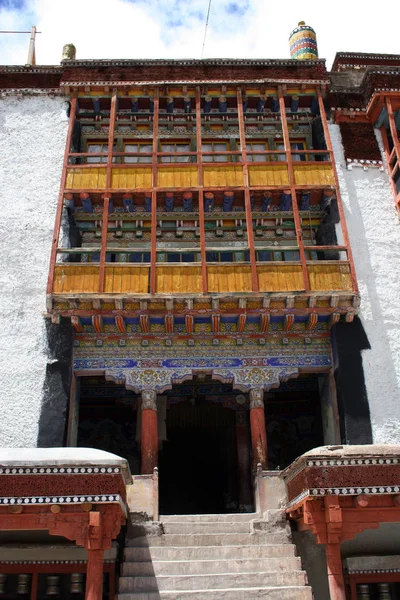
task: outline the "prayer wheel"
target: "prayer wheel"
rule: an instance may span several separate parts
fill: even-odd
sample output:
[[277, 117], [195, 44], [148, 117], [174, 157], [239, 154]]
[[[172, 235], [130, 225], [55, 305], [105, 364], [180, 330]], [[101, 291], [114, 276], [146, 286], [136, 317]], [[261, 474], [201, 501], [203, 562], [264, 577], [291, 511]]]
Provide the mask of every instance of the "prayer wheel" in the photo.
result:
[[76, 47], [72, 44], [66, 44], [63, 46], [62, 57], [62, 61], [67, 60], [75, 60], [76, 58]]
[[313, 28], [306, 25], [304, 21], [300, 21], [295, 29], [291, 33], [289, 39], [291, 58], [299, 60], [314, 60], [318, 59], [318, 51], [316, 34]]

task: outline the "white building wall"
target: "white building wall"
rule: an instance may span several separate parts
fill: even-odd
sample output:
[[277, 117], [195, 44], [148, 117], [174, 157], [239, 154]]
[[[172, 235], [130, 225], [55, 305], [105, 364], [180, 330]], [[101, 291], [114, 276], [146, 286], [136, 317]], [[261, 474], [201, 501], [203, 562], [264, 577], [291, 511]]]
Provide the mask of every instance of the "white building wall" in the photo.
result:
[[47, 359], [47, 350], [43, 313], [46, 309], [46, 288], [52, 239], [68, 123], [64, 99], [43, 97], [8, 97], [0, 99], [0, 356], [0, 446], [36, 446]]
[[[362, 355], [364, 372], [370, 409], [374, 443], [400, 444], [400, 226], [387, 173], [374, 168], [364, 169], [356, 166], [352, 171], [346, 169], [339, 126], [330, 124], [330, 133], [337, 165], [340, 187], [361, 297], [361, 318], [371, 349], [363, 351]], [[376, 131], [377, 137], [382, 153], [383, 148], [380, 132]]]

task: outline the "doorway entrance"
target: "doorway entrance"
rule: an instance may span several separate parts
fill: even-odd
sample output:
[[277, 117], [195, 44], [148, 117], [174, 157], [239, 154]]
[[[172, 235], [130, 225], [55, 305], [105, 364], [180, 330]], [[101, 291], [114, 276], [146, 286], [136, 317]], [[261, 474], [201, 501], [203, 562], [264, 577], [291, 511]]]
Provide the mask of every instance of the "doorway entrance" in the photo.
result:
[[[237, 395], [231, 387], [213, 381], [201, 382], [194, 380], [168, 392], [168, 405], [166, 421], [166, 439], [159, 450], [160, 514], [197, 514], [237, 512], [240, 510], [239, 497], [240, 487], [244, 482], [239, 480], [235, 410], [228, 407]], [[247, 486], [252, 485], [249, 478]], [[179, 392], [179, 398], [173, 395]]]

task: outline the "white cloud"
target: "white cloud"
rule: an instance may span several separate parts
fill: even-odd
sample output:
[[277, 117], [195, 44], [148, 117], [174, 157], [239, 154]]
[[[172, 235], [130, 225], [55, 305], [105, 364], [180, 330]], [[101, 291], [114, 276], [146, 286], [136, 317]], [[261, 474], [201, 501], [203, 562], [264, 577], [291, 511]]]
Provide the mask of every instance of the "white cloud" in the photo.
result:
[[[62, 45], [73, 42], [77, 48], [77, 58], [200, 58], [208, 0], [93, 0], [0, 0], [1, 29], [29, 29], [33, 23], [42, 33], [37, 36], [37, 64], [58, 64], [61, 59]], [[304, 20], [317, 30], [320, 57], [326, 57], [330, 66], [336, 51], [394, 53], [398, 51], [396, 22], [395, 15], [398, 8], [396, 0], [388, 0], [385, 5], [385, 23], [378, 28], [376, 12], [367, 10], [366, 2], [338, 0], [332, 7], [327, 2], [301, 4], [296, 0], [288, 0], [278, 3], [267, 0], [212, 0], [211, 12], [204, 57], [282, 58], [289, 57], [288, 36], [299, 20]], [[0, 35], [0, 64], [25, 64], [29, 41], [29, 35]]]

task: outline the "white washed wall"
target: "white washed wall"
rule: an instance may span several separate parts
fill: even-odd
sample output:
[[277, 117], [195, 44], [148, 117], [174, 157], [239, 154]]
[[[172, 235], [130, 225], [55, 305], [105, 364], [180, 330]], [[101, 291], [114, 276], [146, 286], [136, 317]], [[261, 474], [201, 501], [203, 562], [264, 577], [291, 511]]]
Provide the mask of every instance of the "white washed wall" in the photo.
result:
[[68, 123], [64, 99], [43, 97], [0, 98], [0, 446], [36, 446], [47, 358], [47, 352], [43, 313], [46, 309], [45, 301], [50, 252]]
[[[400, 443], [400, 224], [395, 207], [389, 180], [387, 173], [371, 168], [365, 171], [358, 166], [351, 171], [346, 169], [339, 127], [335, 125], [329, 125], [336, 160], [341, 192], [361, 297], [361, 319], [371, 347], [362, 354], [364, 372], [370, 408], [374, 443]], [[382, 143], [380, 132], [376, 131], [377, 137], [382, 153]]]

